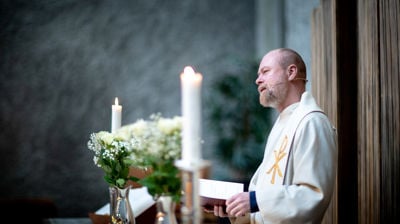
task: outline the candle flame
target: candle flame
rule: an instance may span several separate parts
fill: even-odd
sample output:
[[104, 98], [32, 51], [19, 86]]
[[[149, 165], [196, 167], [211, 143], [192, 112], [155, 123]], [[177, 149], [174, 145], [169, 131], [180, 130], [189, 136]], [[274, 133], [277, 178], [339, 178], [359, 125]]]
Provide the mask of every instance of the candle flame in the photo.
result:
[[194, 75], [195, 73], [192, 67], [190, 66], [186, 66], [184, 69], [184, 73], [187, 75]]
[[118, 105], [119, 103], [117, 96], [115, 99], [115, 105]]

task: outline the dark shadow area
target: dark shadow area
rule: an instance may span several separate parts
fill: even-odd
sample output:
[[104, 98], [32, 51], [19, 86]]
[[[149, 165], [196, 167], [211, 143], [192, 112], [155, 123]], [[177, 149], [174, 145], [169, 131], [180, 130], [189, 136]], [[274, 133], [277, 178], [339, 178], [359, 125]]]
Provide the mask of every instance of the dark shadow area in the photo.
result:
[[39, 224], [43, 223], [45, 219], [57, 217], [58, 211], [57, 207], [52, 200], [43, 198], [22, 198], [20, 199], [0, 199], [0, 215], [3, 220], [7, 220], [11, 223], [22, 223]]

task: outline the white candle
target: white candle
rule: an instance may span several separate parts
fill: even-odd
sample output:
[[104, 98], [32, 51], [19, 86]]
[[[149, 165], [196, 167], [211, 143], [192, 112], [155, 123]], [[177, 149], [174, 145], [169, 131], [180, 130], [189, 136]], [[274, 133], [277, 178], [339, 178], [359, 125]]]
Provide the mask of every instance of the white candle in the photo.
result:
[[183, 131], [182, 142], [182, 160], [189, 163], [199, 161], [201, 158], [201, 150], [200, 152], [201, 144], [201, 91], [202, 75], [199, 73], [195, 73], [193, 69], [188, 65], [180, 76], [181, 80], [182, 110], [183, 125], [182, 127]]
[[115, 133], [116, 130], [121, 127], [122, 110], [122, 106], [118, 104], [118, 99], [116, 96], [115, 100], [115, 104], [113, 105], [112, 106], [112, 110], [111, 133]]

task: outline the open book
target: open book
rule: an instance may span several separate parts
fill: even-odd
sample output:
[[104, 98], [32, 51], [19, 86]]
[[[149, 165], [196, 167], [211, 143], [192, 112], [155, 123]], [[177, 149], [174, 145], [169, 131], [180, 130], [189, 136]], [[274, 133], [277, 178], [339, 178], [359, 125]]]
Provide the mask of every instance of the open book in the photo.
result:
[[244, 191], [244, 185], [241, 183], [214, 180], [206, 179], [199, 179], [199, 193], [201, 200], [201, 205], [205, 208], [209, 210], [213, 210], [214, 205], [224, 206], [227, 199], [236, 194]]

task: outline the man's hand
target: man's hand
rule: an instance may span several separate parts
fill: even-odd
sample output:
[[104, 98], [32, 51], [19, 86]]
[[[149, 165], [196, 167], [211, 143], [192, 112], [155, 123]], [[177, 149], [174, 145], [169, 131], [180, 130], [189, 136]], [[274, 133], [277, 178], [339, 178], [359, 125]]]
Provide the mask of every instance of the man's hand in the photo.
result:
[[224, 206], [214, 206], [214, 210], [213, 211], [205, 208], [204, 211], [209, 213], [213, 212], [215, 216], [222, 217], [235, 217], [244, 216], [245, 214], [250, 212], [250, 198], [249, 192], [243, 192], [233, 196], [226, 201], [226, 207]]
[[[231, 216], [240, 217], [238, 216], [243, 216], [247, 213], [250, 212], [250, 197], [249, 192], [243, 192], [233, 196], [226, 201], [226, 213]], [[214, 214], [215, 212], [215, 206], [214, 208]]]
[[214, 215], [220, 217], [228, 217], [228, 215], [225, 211], [225, 206], [214, 206]]

